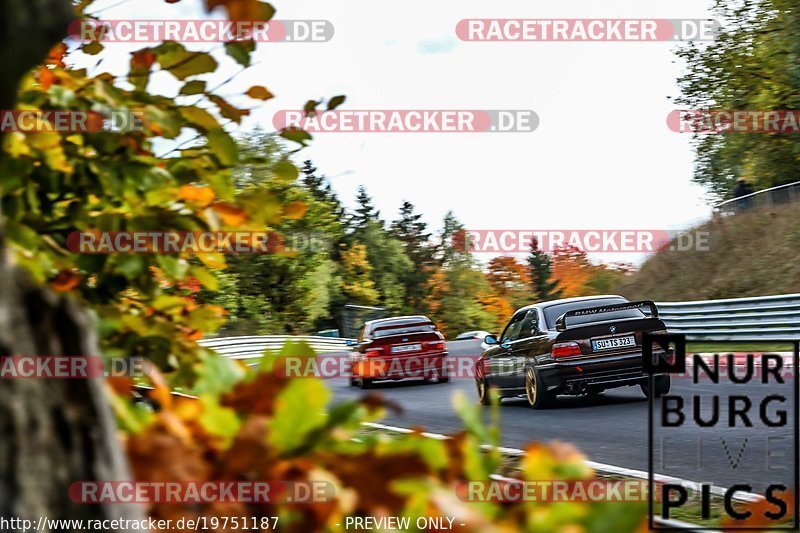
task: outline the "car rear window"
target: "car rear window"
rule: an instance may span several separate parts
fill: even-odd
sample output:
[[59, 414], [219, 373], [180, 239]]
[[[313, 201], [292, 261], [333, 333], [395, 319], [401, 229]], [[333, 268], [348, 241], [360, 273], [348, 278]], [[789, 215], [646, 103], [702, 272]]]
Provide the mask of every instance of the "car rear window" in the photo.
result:
[[[620, 298], [605, 298], [601, 299], [572, 302], [552, 305], [543, 309], [544, 314], [548, 329], [555, 329], [556, 320], [562, 315], [569, 311], [601, 307], [608, 305], [616, 304], [627, 303], [627, 300]], [[606, 313], [599, 315], [573, 316], [568, 319], [568, 325], [575, 325], [593, 322], [600, 320], [616, 320], [636, 318], [644, 318], [645, 316], [639, 309], [629, 309]]]
[[372, 334], [373, 338], [380, 338], [394, 335], [398, 335], [412, 333], [419, 333], [430, 332], [436, 330], [436, 326], [430, 322], [413, 322], [415, 323], [398, 324], [394, 324], [383, 326], [378, 325]]

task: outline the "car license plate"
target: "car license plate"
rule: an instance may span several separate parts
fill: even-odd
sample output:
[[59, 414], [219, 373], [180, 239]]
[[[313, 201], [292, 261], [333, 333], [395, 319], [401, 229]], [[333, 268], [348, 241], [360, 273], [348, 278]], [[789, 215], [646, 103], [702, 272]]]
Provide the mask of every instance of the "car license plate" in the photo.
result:
[[421, 350], [421, 344], [412, 344], [408, 345], [395, 346], [391, 347], [391, 353], [403, 353], [408, 352], [417, 351]]
[[632, 334], [631, 336], [592, 340], [593, 351], [599, 351], [623, 347], [630, 347], [636, 345], [635, 338]]

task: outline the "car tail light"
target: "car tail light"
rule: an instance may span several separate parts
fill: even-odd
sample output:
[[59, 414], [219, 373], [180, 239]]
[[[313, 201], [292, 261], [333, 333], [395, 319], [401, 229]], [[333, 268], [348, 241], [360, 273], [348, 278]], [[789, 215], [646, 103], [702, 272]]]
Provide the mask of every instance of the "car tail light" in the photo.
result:
[[383, 354], [383, 349], [381, 348], [370, 348], [365, 351], [365, 356], [368, 357], [372, 357], [379, 356]]
[[426, 344], [429, 349], [444, 349], [445, 347], [445, 342], [441, 341], [435, 341], [431, 342], [427, 342]]
[[551, 357], [555, 358], [562, 357], [567, 357], [577, 355], [581, 355], [581, 350], [579, 346], [576, 342], [566, 342], [564, 343], [557, 343], [553, 345], [551, 352]]

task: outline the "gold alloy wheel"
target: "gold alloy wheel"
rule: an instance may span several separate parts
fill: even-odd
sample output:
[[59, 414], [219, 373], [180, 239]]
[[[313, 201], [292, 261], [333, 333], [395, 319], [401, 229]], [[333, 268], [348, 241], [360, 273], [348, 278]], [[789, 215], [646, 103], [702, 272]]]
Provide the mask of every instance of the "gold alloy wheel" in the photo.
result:
[[536, 385], [536, 381], [535, 374], [533, 368], [529, 367], [526, 372], [525, 386], [527, 399], [532, 407], [536, 402], [537, 390]]

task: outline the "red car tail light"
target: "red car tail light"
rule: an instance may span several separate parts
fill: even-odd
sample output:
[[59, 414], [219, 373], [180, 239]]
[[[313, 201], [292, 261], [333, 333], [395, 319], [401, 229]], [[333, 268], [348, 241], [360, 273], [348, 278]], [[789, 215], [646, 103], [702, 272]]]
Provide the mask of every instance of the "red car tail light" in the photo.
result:
[[365, 356], [368, 357], [372, 357], [379, 356], [383, 354], [383, 349], [381, 348], [370, 348], [365, 351]]
[[445, 347], [445, 342], [443, 341], [433, 341], [431, 342], [427, 342], [426, 344], [427, 348], [432, 349], [444, 349]]
[[551, 357], [555, 358], [562, 357], [566, 357], [578, 355], [581, 355], [581, 350], [579, 346], [576, 342], [566, 342], [564, 343], [557, 343], [553, 345], [551, 352]]

